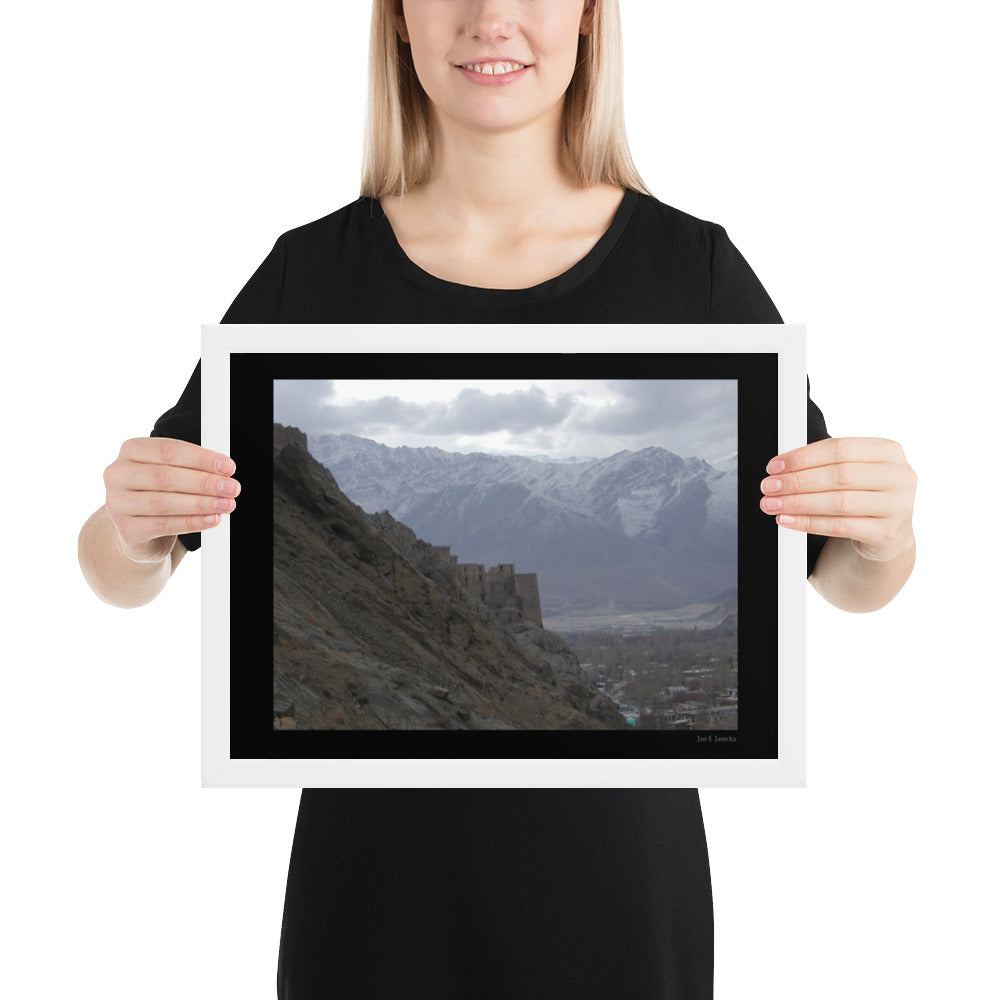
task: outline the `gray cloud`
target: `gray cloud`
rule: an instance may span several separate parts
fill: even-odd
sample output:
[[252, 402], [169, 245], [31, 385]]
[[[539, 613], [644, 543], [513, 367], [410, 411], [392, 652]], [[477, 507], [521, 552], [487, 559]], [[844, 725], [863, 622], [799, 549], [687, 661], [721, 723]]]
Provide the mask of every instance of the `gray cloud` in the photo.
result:
[[520, 434], [560, 425], [572, 411], [574, 400], [571, 393], [550, 397], [538, 386], [501, 393], [490, 394], [474, 388], [463, 388], [451, 401], [422, 403], [409, 402], [390, 395], [371, 400], [363, 400], [337, 405], [322, 402], [331, 393], [335, 383], [320, 380], [288, 381], [275, 380], [274, 417], [281, 422], [301, 427], [308, 433], [354, 433], [362, 436], [393, 430], [425, 435], [473, 435], [501, 431]]
[[606, 434], [642, 434], [667, 428], [676, 430], [687, 425], [696, 425], [703, 428], [723, 421], [732, 429], [736, 414], [736, 386], [734, 382], [705, 380], [620, 380], [606, 383], [618, 397], [618, 402], [594, 411], [583, 418], [582, 424], [596, 432]]
[[533, 385], [527, 390], [517, 390], [509, 393], [487, 394], [478, 389], [463, 389], [449, 407], [448, 418], [442, 431], [456, 433], [486, 433], [503, 429], [516, 434], [557, 426], [565, 421], [574, 406], [574, 398], [567, 393], [551, 399], [540, 387]]
[[436, 433], [435, 425], [440, 425], [447, 414], [448, 405], [440, 403], [421, 404], [404, 401], [395, 396], [385, 396], [372, 400], [356, 401], [351, 403], [329, 408], [326, 417], [328, 430], [362, 435], [392, 429], [404, 429], [421, 433]]
[[737, 398], [735, 382], [704, 380], [624, 380], [593, 382], [594, 392], [588, 390], [589, 383], [552, 386], [532, 384], [499, 393], [442, 382], [442, 399], [414, 403], [393, 394], [336, 404], [335, 383], [327, 380], [275, 382], [275, 420], [301, 427], [307, 434], [350, 433], [394, 444], [430, 445], [461, 451], [496, 448], [499, 441], [514, 452], [598, 456], [657, 444], [681, 455], [717, 456], [736, 450]]

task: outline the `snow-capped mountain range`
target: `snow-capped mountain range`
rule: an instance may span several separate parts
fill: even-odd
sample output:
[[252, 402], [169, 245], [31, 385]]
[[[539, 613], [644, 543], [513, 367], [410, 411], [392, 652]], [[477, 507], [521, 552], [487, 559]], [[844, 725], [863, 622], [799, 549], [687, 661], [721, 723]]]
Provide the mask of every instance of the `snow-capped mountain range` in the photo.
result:
[[368, 513], [386, 510], [431, 544], [448, 545], [461, 562], [515, 563], [519, 572], [537, 572], [543, 608], [573, 607], [669, 608], [712, 597], [736, 586], [736, 463], [733, 457], [717, 468], [698, 458], [682, 458], [658, 446], [619, 452], [607, 458], [565, 462], [503, 455], [450, 453], [437, 448], [389, 447], [358, 436], [342, 434], [309, 439], [309, 452], [333, 474], [342, 490]]

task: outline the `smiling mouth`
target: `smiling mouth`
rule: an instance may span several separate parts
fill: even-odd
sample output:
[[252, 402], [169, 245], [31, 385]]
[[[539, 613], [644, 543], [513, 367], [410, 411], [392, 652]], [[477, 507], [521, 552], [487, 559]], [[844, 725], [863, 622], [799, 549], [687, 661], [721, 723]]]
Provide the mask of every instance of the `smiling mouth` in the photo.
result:
[[526, 68], [526, 64], [508, 61], [501, 61], [489, 63], [459, 64], [459, 68], [465, 69], [482, 75], [497, 76], [503, 75], [521, 70]]

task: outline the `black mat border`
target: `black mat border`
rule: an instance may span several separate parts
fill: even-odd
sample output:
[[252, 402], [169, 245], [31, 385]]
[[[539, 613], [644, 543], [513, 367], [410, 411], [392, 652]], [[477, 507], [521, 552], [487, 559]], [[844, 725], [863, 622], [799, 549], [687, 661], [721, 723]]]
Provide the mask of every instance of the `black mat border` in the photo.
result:
[[[242, 487], [238, 510], [231, 519], [231, 568], [230, 754], [233, 759], [548, 758], [776, 759], [778, 754], [778, 594], [777, 529], [772, 519], [759, 512], [760, 485], [766, 462], [777, 453], [778, 361], [777, 353], [537, 354], [346, 354], [232, 352], [230, 356], [230, 448]], [[449, 373], [449, 378], [588, 378], [735, 379], [739, 384], [738, 504], [739, 516], [739, 726], [736, 732], [578, 731], [276, 731], [267, 710], [272, 701], [272, 632], [273, 556], [271, 547], [260, 540], [272, 538], [273, 383], [274, 379], [371, 378], [374, 371], [393, 379], [415, 378], [426, 370]]]

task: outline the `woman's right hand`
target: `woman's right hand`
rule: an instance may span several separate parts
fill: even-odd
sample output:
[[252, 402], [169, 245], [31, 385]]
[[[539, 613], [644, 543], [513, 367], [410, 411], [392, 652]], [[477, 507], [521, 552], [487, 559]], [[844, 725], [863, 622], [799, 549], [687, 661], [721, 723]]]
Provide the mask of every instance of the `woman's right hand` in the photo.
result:
[[179, 534], [201, 531], [219, 524], [222, 516], [233, 512], [241, 486], [233, 477], [236, 464], [227, 456], [178, 439], [146, 437], [127, 440], [122, 446], [118, 458], [105, 469], [106, 509], [117, 531], [123, 552], [135, 562], [158, 562], [169, 554]]

